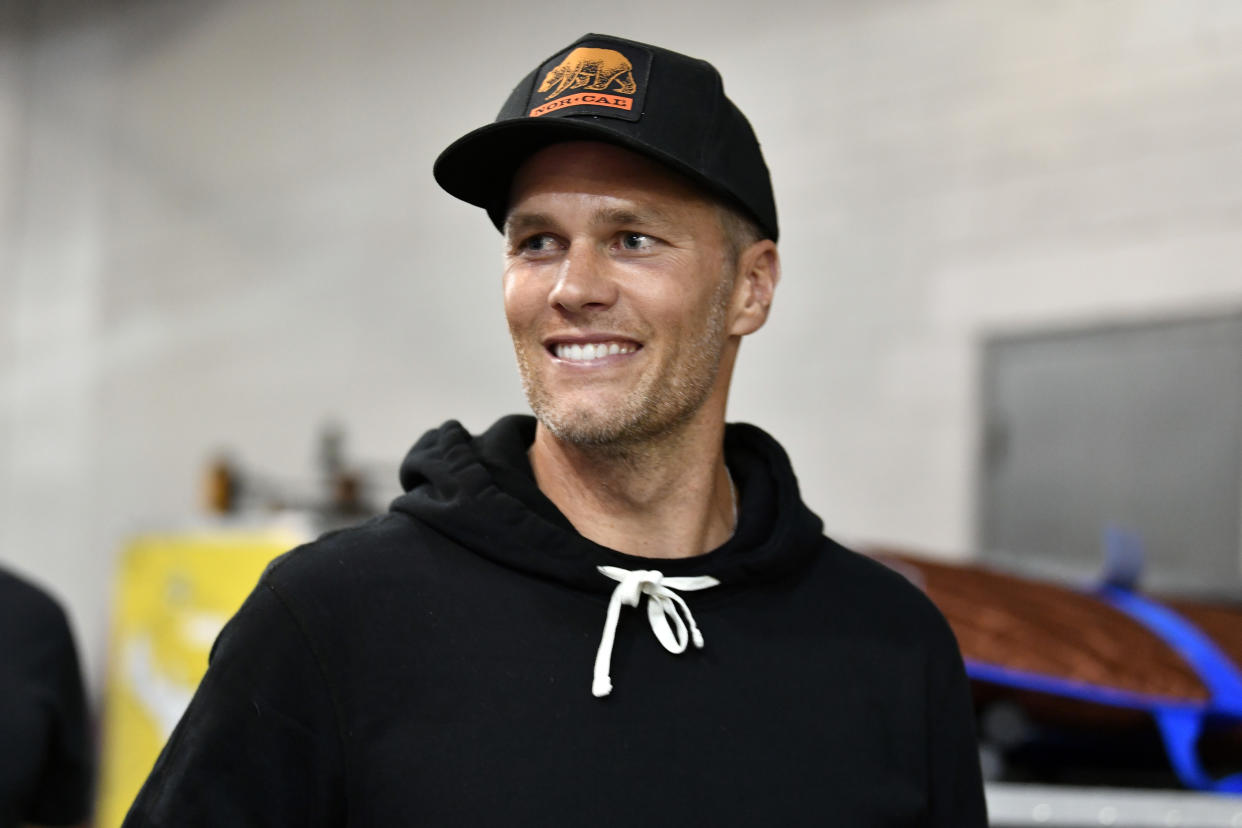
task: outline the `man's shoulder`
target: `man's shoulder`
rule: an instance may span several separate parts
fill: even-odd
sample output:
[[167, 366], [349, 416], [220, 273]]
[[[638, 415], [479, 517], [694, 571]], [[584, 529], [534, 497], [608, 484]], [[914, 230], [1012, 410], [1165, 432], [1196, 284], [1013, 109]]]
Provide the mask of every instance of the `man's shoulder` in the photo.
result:
[[387, 513], [350, 527], [330, 531], [314, 540], [296, 547], [272, 560], [261, 577], [261, 582], [279, 593], [330, 592], [352, 585], [364, 585], [414, 573], [427, 558], [422, 553], [439, 541], [439, 536], [420, 523], [397, 513]]
[[940, 638], [953, 638], [944, 616], [922, 589], [901, 572], [874, 558], [855, 551], [825, 536], [823, 561], [828, 565], [822, 568], [821, 577], [825, 578], [839, 608], [846, 610], [886, 633], [901, 636], [913, 634], [923, 637], [930, 635]]

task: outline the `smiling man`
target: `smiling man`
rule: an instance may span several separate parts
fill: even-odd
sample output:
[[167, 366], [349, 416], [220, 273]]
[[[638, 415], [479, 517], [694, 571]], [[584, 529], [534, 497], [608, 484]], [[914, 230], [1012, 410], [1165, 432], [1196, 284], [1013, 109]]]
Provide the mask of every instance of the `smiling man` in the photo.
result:
[[507, 416], [478, 436], [451, 421], [421, 437], [401, 466], [405, 492], [382, 519], [322, 538], [275, 561], [216, 643], [209, 672], [129, 815], [126, 825], [813, 825], [974, 827], [986, 824], [967, 686], [953, 636], [930, 602], [903, 578], [825, 538], [820, 519], [801, 501], [791, 464], [777, 442], [756, 427], [725, 423], [729, 384], [742, 339], [766, 324], [779, 276], [776, 210], [759, 143], [710, 64], [646, 44], [591, 34], [548, 58], [517, 85], [496, 121], [459, 138], [436, 162], [436, 178], [448, 192], [484, 208], [505, 239], [504, 306], [532, 416]]
[[584, 536], [612, 549], [646, 557], [674, 558], [700, 554], [724, 543], [733, 532], [735, 496], [722, 452], [727, 391], [740, 337], [757, 329], [766, 318], [778, 272], [774, 242], [758, 240], [739, 256], [727, 235], [724, 207], [666, 168], [631, 151], [604, 143], [577, 141], [552, 144], [522, 163], [513, 179], [506, 225], [505, 307], [527, 396], [538, 422], [529, 457], [538, 486]]

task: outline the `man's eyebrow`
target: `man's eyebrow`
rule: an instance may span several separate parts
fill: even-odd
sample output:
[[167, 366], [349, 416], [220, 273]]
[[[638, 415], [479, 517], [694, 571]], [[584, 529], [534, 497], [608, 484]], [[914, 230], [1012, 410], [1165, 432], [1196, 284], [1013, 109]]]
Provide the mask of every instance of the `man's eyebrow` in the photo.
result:
[[[645, 206], [637, 208], [611, 208], [599, 210], [591, 216], [591, 222], [598, 226], [623, 226], [628, 225], [642, 227], [660, 226], [668, 224], [671, 220], [668, 213], [656, 207]], [[546, 229], [554, 226], [558, 223], [548, 214], [539, 212], [516, 212], [510, 214], [505, 223], [504, 230], [506, 236], [513, 237], [533, 229]]]
[[639, 208], [619, 208], [602, 210], [596, 213], [592, 218], [593, 223], [601, 225], [630, 225], [647, 226], [667, 224], [670, 220], [668, 214], [664, 211], [652, 206], [646, 206]]
[[510, 214], [504, 223], [504, 232], [506, 236], [511, 236], [519, 235], [525, 231], [539, 227], [546, 227], [552, 224], [551, 217], [542, 213], [525, 213], [519, 212]]

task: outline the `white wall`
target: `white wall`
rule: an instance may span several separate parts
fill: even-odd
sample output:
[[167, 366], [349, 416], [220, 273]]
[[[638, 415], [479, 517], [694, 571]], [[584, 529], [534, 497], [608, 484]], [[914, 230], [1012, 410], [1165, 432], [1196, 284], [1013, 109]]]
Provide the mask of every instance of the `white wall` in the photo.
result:
[[452, 416], [478, 430], [499, 414], [524, 407], [499, 307], [499, 239], [481, 213], [440, 193], [429, 175], [434, 154], [458, 135], [490, 119], [513, 84], [545, 57], [587, 30], [608, 31], [710, 58], [758, 129], [773, 172], [783, 224], [784, 278], [771, 324], [743, 348], [731, 416], [762, 424], [787, 444], [810, 502], [843, 539], [899, 542], [954, 556], [972, 549], [977, 338], [987, 330], [1242, 307], [1242, 6], [1232, 2], [741, 2], [414, 3], [220, 0], [192, 4], [154, 3], [71, 26], [38, 25], [0, 39], [0, 560], [51, 586], [70, 606], [94, 683], [100, 679], [114, 553], [128, 532], [196, 517], [199, 476], [210, 452], [226, 446], [248, 466], [296, 479], [311, 473], [315, 430], [330, 417], [348, 428], [351, 453], [391, 466], [422, 430]]

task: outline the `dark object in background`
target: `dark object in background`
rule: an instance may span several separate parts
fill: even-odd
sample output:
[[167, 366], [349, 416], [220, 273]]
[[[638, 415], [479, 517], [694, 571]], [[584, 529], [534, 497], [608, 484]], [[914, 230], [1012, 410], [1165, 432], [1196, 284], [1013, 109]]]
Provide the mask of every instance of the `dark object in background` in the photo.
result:
[[38, 588], [0, 568], [0, 828], [29, 824], [53, 826], [83, 823], [90, 815], [93, 771], [84, 692], [76, 650], [64, 612], [56, 601]]
[[1232, 792], [1242, 791], [1242, 605], [1181, 600], [1160, 603], [1113, 583], [1088, 592], [995, 571], [982, 566], [934, 562], [889, 550], [872, 550], [872, 554], [919, 584], [947, 618], [956, 635], [971, 678], [986, 768], [993, 779], [1058, 783], [1187, 787]]
[[[208, 513], [218, 517], [232, 517], [288, 511], [300, 512], [310, 516], [314, 532], [323, 532], [351, 525], [380, 514], [382, 510], [374, 505], [372, 493], [377, 487], [372, 473], [346, 460], [345, 432], [339, 425], [328, 423], [321, 428], [316, 448], [317, 481], [313, 489], [294, 481], [282, 480], [244, 468], [228, 454], [221, 452], [212, 457], [205, 468], [201, 484], [202, 502]], [[382, 476], [389, 477], [392, 471], [385, 464]]]

